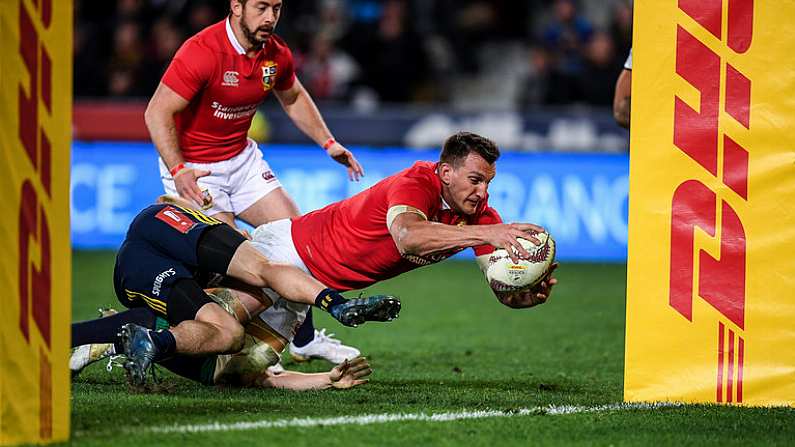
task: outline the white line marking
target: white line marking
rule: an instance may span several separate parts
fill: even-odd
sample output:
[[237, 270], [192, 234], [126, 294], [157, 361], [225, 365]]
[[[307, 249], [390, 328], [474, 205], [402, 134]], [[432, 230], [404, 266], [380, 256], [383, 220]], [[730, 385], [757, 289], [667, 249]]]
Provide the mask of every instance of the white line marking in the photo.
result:
[[228, 423], [218, 423], [190, 425], [171, 425], [156, 427], [135, 429], [134, 433], [156, 433], [160, 434], [179, 433], [193, 433], [238, 431], [282, 428], [351, 425], [366, 425], [408, 421], [437, 422], [444, 422], [468, 419], [499, 418], [533, 415], [561, 415], [630, 410], [650, 410], [660, 408], [682, 406], [678, 403], [620, 403], [587, 407], [581, 406], [549, 406], [528, 408], [506, 411], [493, 410], [475, 411], [466, 411], [428, 414], [420, 413], [399, 413], [371, 414], [323, 418], [297, 418]]

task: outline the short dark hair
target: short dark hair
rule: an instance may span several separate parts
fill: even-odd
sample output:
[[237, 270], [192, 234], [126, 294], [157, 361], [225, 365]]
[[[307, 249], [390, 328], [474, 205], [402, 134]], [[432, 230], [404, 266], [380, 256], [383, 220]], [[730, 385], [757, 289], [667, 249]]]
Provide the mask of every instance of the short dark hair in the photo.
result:
[[459, 132], [448, 137], [444, 144], [440, 157], [440, 162], [449, 164], [452, 166], [458, 166], [471, 152], [475, 152], [484, 159], [487, 163], [492, 164], [499, 158], [500, 152], [495, 143], [491, 140], [485, 137], [469, 132]]

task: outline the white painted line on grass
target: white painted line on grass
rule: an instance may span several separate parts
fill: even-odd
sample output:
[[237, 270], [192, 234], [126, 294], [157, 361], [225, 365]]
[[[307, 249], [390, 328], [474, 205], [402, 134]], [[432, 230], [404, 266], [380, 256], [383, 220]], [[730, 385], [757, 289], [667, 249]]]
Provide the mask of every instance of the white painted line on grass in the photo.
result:
[[171, 425], [136, 429], [134, 433], [155, 433], [159, 434], [180, 433], [198, 433], [255, 430], [278, 428], [302, 428], [324, 426], [357, 425], [366, 425], [410, 421], [433, 422], [444, 422], [469, 419], [498, 418], [533, 415], [561, 415], [632, 410], [647, 410], [659, 408], [681, 406], [676, 403], [619, 403], [594, 406], [546, 406], [503, 411], [498, 410], [466, 411], [427, 414], [423, 413], [391, 413], [319, 418], [311, 417], [267, 420], [227, 423], [218, 423], [187, 425]]

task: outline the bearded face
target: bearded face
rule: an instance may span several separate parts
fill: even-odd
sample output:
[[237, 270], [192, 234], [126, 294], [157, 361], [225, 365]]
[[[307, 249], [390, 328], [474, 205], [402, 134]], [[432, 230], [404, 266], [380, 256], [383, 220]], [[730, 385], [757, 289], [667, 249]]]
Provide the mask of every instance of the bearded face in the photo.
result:
[[262, 46], [273, 33], [280, 16], [281, 8], [282, 4], [281, 0], [249, 0], [241, 3], [239, 22], [240, 27], [248, 43], [255, 47]]

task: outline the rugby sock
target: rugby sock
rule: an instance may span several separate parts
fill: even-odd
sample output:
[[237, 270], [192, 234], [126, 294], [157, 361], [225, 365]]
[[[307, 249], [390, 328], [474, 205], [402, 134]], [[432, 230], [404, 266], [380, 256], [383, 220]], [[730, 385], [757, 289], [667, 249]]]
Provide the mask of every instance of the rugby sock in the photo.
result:
[[315, 305], [320, 308], [330, 313], [332, 312], [335, 307], [348, 301], [340, 293], [330, 288], [326, 288], [318, 294], [315, 300]]
[[301, 326], [297, 330], [292, 342], [296, 347], [303, 347], [310, 343], [314, 338], [314, 328], [312, 316], [312, 310], [310, 307], [307, 312], [306, 317], [304, 321]]
[[170, 330], [164, 329], [155, 331], [150, 329], [150, 336], [158, 351], [155, 361], [158, 361], [170, 357], [176, 351], [176, 341]]
[[127, 310], [107, 317], [71, 324], [72, 334], [71, 341], [72, 347], [88, 344], [103, 343], [114, 343], [117, 352], [123, 352], [121, 341], [118, 335], [123, 325], [129, 323], [134, 323], [144, 327], [151, 328], [155, 328], [156, 316], [152, 311], [145, 307], [140, 307]]

